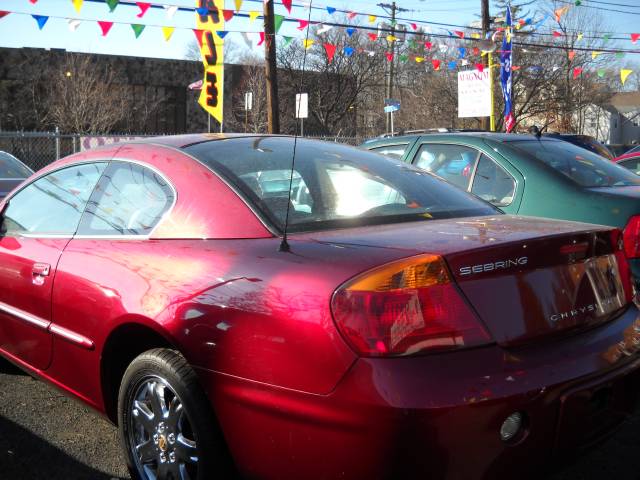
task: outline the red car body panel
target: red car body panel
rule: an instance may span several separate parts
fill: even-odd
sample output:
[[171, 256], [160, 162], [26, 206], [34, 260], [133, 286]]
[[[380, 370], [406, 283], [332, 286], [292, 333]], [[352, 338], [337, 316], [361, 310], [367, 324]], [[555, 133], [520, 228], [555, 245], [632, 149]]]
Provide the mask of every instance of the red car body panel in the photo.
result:
[[[638, 384], [640, 325], [637, 308], [631, 304], [596, 326], [581, 321], [553, 326], [549, 315], [567, 308], [567, 299], [553, 293], [560, 287], [573, 289], [566, 295], [580, 302], [579, 286], [566, 280], [566, 269], [555, 268], [553, 261], [572, 262], [554, 252], [571, 242], [586, 243], [592, 253], [597, 251], [598, 238], [609, 234], [607, 227], [502, 216], [423, 222], [290, 235], [291, 253], [279, 251], [280, 242], [230, 186], [204, 166], [179, 150], [180, 146], [217, 137], [189, 136], [109, 147], [76, 155], [49, 166], [37, 176], [69, 163], [116, 158], [139, 162], [160, 171], [175, 187], [178, 199], [149, 238], [0, 239], [0, 279], [13, 296], [1, 299], [50, 322], [41, 329], [1, 315], [0, 326], [20, 323], [20, 328], [6, 334], [16, 345], [0, 345], [1, 354], [107, 414], [103, 379], [105, 346], [119, 329], [134, 324], [150, 329], [183, 354], [196, 371], [215, 411], [238, 468], [250, 478], [471, 478], [527, 471], [569, 448], [596, 440], [625, 418]], [[374, 267], [420, 253], [443, 255], [460, 288], [499, 343], [471, 349], [398, 358], [359, 358], [340, 335], [331, 316], [331, 296], [342, 283]], [[493, 262], [500, 255], [520, 254], [526, 248], [532, 269], [515, 274], [489, 273], [463, 280], [458, 269], [470, 261]], [[616, 408], [586, 422], [572, 417], [572, 412], [588, 410], [591, 393], [610, 388]], [[500, 440], [500, 424], [514, 411], [526, 412], [528, 434], [512, 446]], [[36, 261], [51, 263], [48, 290], [33, 291], [33, 265]], [[567, 327], [575, 330], [572, 335], [541, 339]], [[485, 306], [480, 303], [482, 281], [487, 285]], [[536, 322], [530, 323], [526, 309], [537, 311]], [[30, 260], [11, 260], [17, 251]], [[47, 311], [45, 298], [51, 290], [51, 308]]]

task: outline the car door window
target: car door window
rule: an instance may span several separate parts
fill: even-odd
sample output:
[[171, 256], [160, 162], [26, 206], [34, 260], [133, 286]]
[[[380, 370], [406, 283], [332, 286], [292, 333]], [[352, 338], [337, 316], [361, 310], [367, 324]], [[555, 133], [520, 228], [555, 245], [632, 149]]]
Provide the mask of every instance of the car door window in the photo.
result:
[[472, 148], [460, 145], [434, 144], [423, 144], [420, 148], [413, 163], [418, 167], [433, 173], [454, 184], [466, 190], [468, 189], [473, 171], [478, 157], [478, 151]]
[[637, 174], [640, 174], [640, 159], [632, 159], [628, 160], [619, 162], [619, 166], [620, 165], [627, 169], [632, 171]]
[[501, 167], [486, 155], [482, 154], [479, 161], [473, 181], [472, 192], [481, 198], [497, 206], [506, 206], [512, 203], [515, 191], [515, 180]]
[[408, 144], [398, 144], [396, 145], [389, 145], [380, 147], [372, 148], [369, 150], [394, 158], [401, 159], [405, 152]]
[[146, 235], [150, 233], [173, 203], [175, 198], [174, 190], [162, 176], [150, 169], [137, 164], [126, 162], [112, 162], [99, 182], [82, 218], [78, 231], [78, 235]]
[[38, 179], [21, 190], [10, 198], [8, 206], [3, 214], [1, 230], [3, 234], [10, 236], [25, 234], [37, 235], [41, 234], [72, 235], [76, 232], [80, 219], [92, 192], [107, 164], [104, 162], [87, 164], [64, 168], [48, 174]]

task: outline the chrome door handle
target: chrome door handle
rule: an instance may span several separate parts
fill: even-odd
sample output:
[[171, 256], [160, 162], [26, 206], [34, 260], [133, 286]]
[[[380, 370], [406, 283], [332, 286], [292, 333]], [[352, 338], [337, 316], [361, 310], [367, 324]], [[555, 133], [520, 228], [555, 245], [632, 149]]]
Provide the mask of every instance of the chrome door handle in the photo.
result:
[[50, 265], [45, 263], [34, 263], [32, 271], [34, 275], [43, 276], [48, 276], [50, 273]]

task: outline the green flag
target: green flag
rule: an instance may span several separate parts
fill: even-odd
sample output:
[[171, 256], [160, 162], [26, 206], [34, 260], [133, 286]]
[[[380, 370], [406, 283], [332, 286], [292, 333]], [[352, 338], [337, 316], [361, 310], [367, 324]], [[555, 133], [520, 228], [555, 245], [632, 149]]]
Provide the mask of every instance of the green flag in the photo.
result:
[[135, 34], [135, 37], [138, 38], [141, 34], [144, 29], [145, 29], [145, 25], [141, 24], [131, 24], [131, 26]]
[[278, 33], [282, 25], [284, 18], [284, 16], [276, 14], [275, 16], [274, 14], [274, 25], [275, 33]]
[[110, 12], [113, 12], [118, 5], [119, 1], [120, 0], [106, 0], [107, 5], [109, 6]]

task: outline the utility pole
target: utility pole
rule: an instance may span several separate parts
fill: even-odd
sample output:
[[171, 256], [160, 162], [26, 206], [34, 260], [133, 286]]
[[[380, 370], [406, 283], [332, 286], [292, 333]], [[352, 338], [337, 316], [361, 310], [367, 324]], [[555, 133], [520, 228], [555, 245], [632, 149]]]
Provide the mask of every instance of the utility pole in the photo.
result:
[[[489, 0], [481, 0], [481, 10], [482, 32], [482, 39], [485, 40], [488, 32], [490, 31], [490, 23], [489, 4]], [[481, 128], [486, 131], [490, 130], [491, 125], [490, 124], [491, 117], [481, 117]], [[488, 60], [491, 53], [487, 53], [482, 59], [482, 64], [486, 67], [490, 67]], [[492, 75], [492, 72], [489, 72], [489, 75]]]
[[268, 133], [273, 134], [280, 134], [279, 108], [277, 78], [276, 47], [273, 0], [265, 0], [263, 9], [264, 15], [265, 49], [265, 69], [267, 102], [268, 124]]
[[[393, 56], [388, 66], [386, 80], [386, 91], [385, 96], [389, 99], [393, 97], [393, 90], [395, 55], [395, 39], [387, 42], [391, 48], [390, 51]], [[396, 12], [407, 12], [411, 10], [401, 8], [396, 6], [396, 2], [395, 1], [390, 4], [386, 3], [379, 3], [378, 6], [384, 9], [387, 14], [391, 15], [391, 32], [388, 34], [395, 38], [396, 16]], [[386, 113], [386, 132], [389, 132], [392, 127], [392, 113]]]

